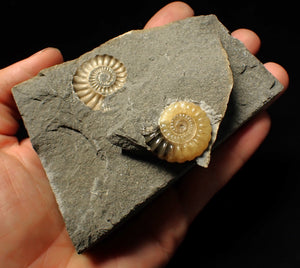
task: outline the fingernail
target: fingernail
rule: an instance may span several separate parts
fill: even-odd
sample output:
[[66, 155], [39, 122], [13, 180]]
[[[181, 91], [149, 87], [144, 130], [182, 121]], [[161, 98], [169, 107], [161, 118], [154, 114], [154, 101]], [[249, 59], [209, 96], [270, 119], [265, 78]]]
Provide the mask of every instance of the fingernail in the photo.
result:
[[32, 56], [44, 53], [44, 52], [50, 50], [48, 49], [54, 50], [52, 49], [56, 50], [60, 53], [61, 53], [59, 49], [52, 47], [48, 47], [46, 48], [45, 48], [33, 54]]

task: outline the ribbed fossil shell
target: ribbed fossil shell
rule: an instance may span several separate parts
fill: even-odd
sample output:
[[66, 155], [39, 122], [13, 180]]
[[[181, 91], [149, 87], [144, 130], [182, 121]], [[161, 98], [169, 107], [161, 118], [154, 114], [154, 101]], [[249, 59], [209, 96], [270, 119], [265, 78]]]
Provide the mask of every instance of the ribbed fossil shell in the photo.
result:
[[127, 73], [124, 64], [117, 59], [109, 55], [98, 55], [88, 61], [84, 62], [77, 70], [73, 78], [73, 86], [74, 90], [80, 99], [82, 101], [93, 110], [100, 110], [102, 101], [105, 96], [110, 95], [122, 88], [125, 82], [127, 77]]
[[174, 102], [164, 109], [160, 116], [158, 123], [159, 128], [154, 132], [145, 136], [145, 140], [151, 151], [157, 154], [159, 158], [167, 160], [169, 162], [175, 162], [182, 163], [186, 161], [190, 161], [201, 155], [207, 148], [211, 139], [211, 135], [212, 129], [209, 118], [199, 105], [197, 105], [191, 102], [183, 101], [177, 101], [179, 102]]

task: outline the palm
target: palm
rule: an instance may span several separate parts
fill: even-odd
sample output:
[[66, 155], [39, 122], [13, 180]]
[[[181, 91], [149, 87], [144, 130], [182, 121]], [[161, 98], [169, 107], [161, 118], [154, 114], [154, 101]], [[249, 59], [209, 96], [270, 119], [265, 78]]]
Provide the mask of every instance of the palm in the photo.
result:
[[[1, 267], [40, 267], [46, 264], [50, 267], [116, 267], [156, 267], [166, 262], [170, 257], [184, 236], [189, 224], [197, 214], [216, 192], [222, 187], [257, 148], [268, 132], [270, 122], [266, 113], [259, 116], [233, 137], [215, 153], [211, 167], [205, 170], [195, 169], [188, 174], [181, 184], [170, 189], [121, 231], [122, 233], [114, 237], [110, 241], [87, 254], [77, 255], [68, 235], [46, 176], [39, 159], [32, 147], [28, 138], [19, 142], [15, 135], [18, 128], [18, 113], [11, 95], [11, 87], [31, 77], [42, 69], [61, 62], [62, 58], [59, 52], [54, 49], [47, 49], [42, 52], [0, 71], [0, 209], [0, 261]], [[177, 2], [169, 5], [158, 12], [149, 22], [146, 27], [154, 27], [175, 20], [184, 18], [192, 15], [192, 10], [182, 3]], [[245, 43], [251, 52], [257, 51], [259, 46], [259, 39], [251, 32], [243, 30], [235, 32], [236, 37], [242, 40], [248, 39]], [[269, 64], [267, 68], [287, 87], [288, 77], [284, 69], [275, 64]], [[225, 156], [229, 147], [231, 151], [230, 155]]]
[[[114, 250], [105, 250], [105, 255], [99, 253], [97, 258], [91, 258], [92, 255], [79, 256], [75, 254], [74, 249], [66, 231], [44, 171], [38, 158], [31, 146], [29, 139], [23, 140], [20, 144], [16, 138], [7, 136], [2, 138], [2, 145], [0, 153], [1, 169], [1, 189], [0, 198], [2, 206], [0, 211], [5, 221], [0, 222], [0, 236], [2, 249], [0, 245], [1, 258], [5, 261], [9, 261], [8, 266], [16, 267], [20, 265], [31, 264], [36, 267], [40, 267], [42, 263], [47, 263], [52, 267], [57, 267], [59, 263], [72, 263], [76, 268], [76, 264], [85, 263], [85, 267], [95, 267], [103, 263], [115, 262], [110, 256], [117, 254], [118, 258], [130, 258], [133, 263], [145, 262], [150, 268], [152, 255], [156, 256], [155, 262], [166, 261], [172, 248], [176, 246], [169, 238], [160, 235], [166, 231], [161, 224], [168, 218], [168, 225], [172, 224], [175, 228], [172, 232], [180, 231], [178, 236], [182, 238], [181, 232], [186, 230], [185, 218], [181, 218], [178, 210], [170, 213], [168, 204], [172, 202], [173, 209], [177, 201], [169, 193], [166, 199], [160, 203], [160, 213], [155, 215], [156, 221], [151, 221], [151, 225], [147, 225], [148, 219], [157, 209], [150, 207], [147, 214], [140, 217], [134, 225], [143, 224], [143, 228], [138, 231], [134, 231], [137, 238], [130, 242], [130, 249], [127, 243], [131, 236], [124, 236], [111, 243], [125, 245], [118, 248], [106, 245]], [[135, 229], [131, 226], [126, 234], [131, 233]], [[20, 254], [15, 254], [15, 249], [21, 250]], [[159, 225], [161, 230], [157, 233]], [[182, 220], [182, 228], [180, 223]]]
[[[20, 145], [16, 139], [10, 137], [3, 137], [3, 142], [10, 144], [2, 147], [0, 152], [1, 166], [0, 172], [1, 176], [1, 194], [0, 192], [1, 203], [6, 205], [1, 207], [1, 218], [6, 220], [0, 223], [1, 237], [1, 245], [6, 247], [19, 248], [24, 250], [24, 256], [9, 256], [2, 255], [0, 258], [8, 259], [16, 268], [18, 264], [32, 262], [40, 252], [33, 250], [36, 243], [40, 245], [40, 250], [45, 250], [45, 244], [54, 238], [50, 234], [40, 229], [38, 233], [36, 228], [42, 228], [46, 228], [54, 221], [54, 217], [50, 216], [49, 211], [55, 212], [55, 208], [45, 174], [37, 157], [31, 148], [28, 140], [24, 140]], [[39, 238], [41, 234], [47, 234], [47, 241]], [[7, 254], [12, 254], [13, 250], [7, 252]], [[28, 260], [23, 260], [25, 255]]]

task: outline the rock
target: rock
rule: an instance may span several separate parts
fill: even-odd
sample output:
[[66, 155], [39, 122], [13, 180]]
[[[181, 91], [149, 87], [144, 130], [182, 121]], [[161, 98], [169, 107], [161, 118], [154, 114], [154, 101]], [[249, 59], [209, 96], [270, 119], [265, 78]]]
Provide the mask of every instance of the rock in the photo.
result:
[[[80, 253], [107, 236], [127, 219], [170, 185], [194, 165], [193, 161], [182, 164], [167, 163], [148, 152], [143, 133], [155, 129], [160, 112], [171, 102], [179, 100], [188, 100], [202, 105], [209, 115], [213, 125], [213, 139], [206, 153], [196, 161], [205, 167], [209, 161], [211, 149], [216, 138], [220, 123], [226, 111], [214, 148], [221, 143], [239, 127], [261, 109], [281, 91], [283, 87], [239, 41], [231, 37], [226, 29], [214, 15], [191, 18], [169, 24], [155, 29], [132, 31], [111, 40], [75, 60], [43, 70], [37, 77], [16, 86], [12, 91], [34, 148], [41, 159], [65, 222], [67, 229], [76, 249]], [[126, 70], [118, 68], [119, 75], [113, 76], [109, 69], [100, 71], [105, 74], [100, 77], [99, 68], [92, 74], [101, 80], [103, 84], [110, 85], [112, 81], [125, 82], [121, 87], [110, 89], [113, 95], [103, 91], [104, 97], [74, 89], [77, 82], [79, 87], [85, 82], [82, 73], [102, 59], [117, 64], [112, 58], [94, 58], [98, 55], [110, 55], [124, 64]], [[95, 59], [86, 66], [82, 63]], [[234, 84], [231, 95], [233, 73]]]

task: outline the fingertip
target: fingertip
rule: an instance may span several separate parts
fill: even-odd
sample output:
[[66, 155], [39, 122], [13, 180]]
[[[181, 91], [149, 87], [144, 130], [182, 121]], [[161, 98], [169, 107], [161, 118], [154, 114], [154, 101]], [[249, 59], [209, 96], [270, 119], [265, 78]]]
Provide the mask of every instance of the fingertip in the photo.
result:
[[49, 47], [45, 49], [49, 53], [54, 57], [52, 58], [55, 58], [57, 62], [62, 63], [64, 61], [63, 56], [61, 52], [58, 48], [53, 47]]
[[63, 62], [63, 57], [59, 49], [51, 47], [49, 47], [37, 52], [29, 57], [25, 59], [15, 63], [13, 65], [6, 67], [7, 73], [14, 73], [15, 75], [10, 77], [11, 86], [18, 83], [28, 79], [38, 74], [41, 70]]
[[280, 83], [284, 86], [284, 90], [286, 90], [289, 84], [289, 76], [286, 70], [280, 65], [276, 63], [272, 62], [267, 62], [269, 63], [264, 64], [266, 69], [271, 73], [272, 73], [272, 75], [276, 77]]
[[171, 22], [183, 19], [190, 17], [194, 15], [194, 11], [193, 10], [189, 5], [185, 3], [180, 1], [176, 1], [168, 4], [158, 11], [148, 22], [145, 26], [144, 28], [146, 29], [161, 26]]
[[55, 48], [50, 47], [40, 51], [25, 59], [15, 63], [7, 67], [0, 70], [0, 89], [1, 87], [0, 96], [0, 101], [14, 108], [15, 106], [11, 93], [11, 88], [17, 84], [35, 76], [40, 71], [45, 68], [58, 64], [63, 62], [63, 58], [61, 52]]
[[231, 35], [235, 38], [241, 41], [245, 46], [252, 54], [256, 54], [259, 50], [261, 45], [261, 41], [258, 35], [254, 32], [251, 30], [242, 28], [234, 31], [233, 31]]
[[41, 57], [41, 56], [46, 58], [47, 62], [48, 65], [50, 66], [64, 62], [63, 61], [63, 57], [61, 52], [59, 49], [52, 47], [48, 47], [44, 49], [40, 51], [39, 51], [31, 56], [32, 57], [37, 57], [35, 56]]

